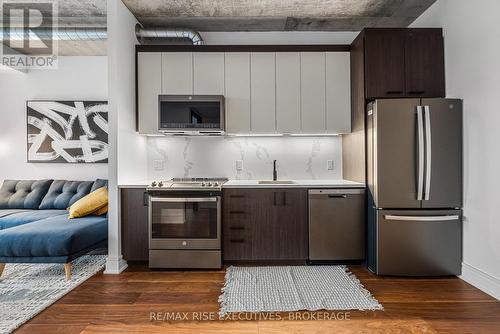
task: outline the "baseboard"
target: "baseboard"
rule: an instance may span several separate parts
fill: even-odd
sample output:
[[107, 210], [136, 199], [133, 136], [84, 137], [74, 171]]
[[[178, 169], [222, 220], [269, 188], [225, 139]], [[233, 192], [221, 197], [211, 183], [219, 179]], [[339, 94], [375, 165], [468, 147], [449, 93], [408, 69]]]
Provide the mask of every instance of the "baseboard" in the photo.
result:
[[128, 266], [127, 262], [120, 256], [119, 258], [113, 259], [109, 257], [108, 258], [106, 262], [106, 267], [104, 271], [104, 274], [119, 274], [125, 270]]
[[492, 276], [487, 273], [468, 264], [462, 262], [462, 275], [458, 277], [495, 298], [500, 300], [500, 279]]

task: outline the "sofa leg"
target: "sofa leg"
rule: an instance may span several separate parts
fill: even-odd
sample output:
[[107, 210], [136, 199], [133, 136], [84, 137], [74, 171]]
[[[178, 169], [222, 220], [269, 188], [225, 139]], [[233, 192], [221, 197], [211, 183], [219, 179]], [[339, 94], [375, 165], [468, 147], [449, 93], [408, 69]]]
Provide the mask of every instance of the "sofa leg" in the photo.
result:
[[66, 280], [71, 280], [72, 272], [72, 264], [70, 263], [65, 263], [64, 265]]
[[6, 264], [4, 263], [0, 263], [0, 277], [1, 277], [4, 270]]

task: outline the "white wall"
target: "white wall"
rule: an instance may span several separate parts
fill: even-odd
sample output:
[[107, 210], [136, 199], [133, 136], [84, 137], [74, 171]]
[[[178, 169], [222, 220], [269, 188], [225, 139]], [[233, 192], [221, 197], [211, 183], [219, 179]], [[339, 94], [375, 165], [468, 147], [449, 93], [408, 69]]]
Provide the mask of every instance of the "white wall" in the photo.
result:
[[108, 164], [77, 164], [55, 163], [27, 163], [26, 101], [32, 99], [73, 100], [107, 100], [108, 94], [107, 57], [59, 57], [59, 65], [57, 70], [33, 70], [27, 73], [3, 69], [0, 74], [0, 184], [3, 179], [35, 179], [48, 178], [78, 180], [90, 180], [98, 178], [107, 178]]
[[500, 1], [496, 0], [471, 1], [465, 0], [439, 0], [411, 25], [419, 27], [444, 27], [447, 96], [464, 98], [464, 230], [463, 279], [479, 287], [500, 299], [500, 221], [498, 209], [499, 205], [500, 173], [500, 156], [498, 148], [500, 116], [498, 100], [500, 89], [500, 22], [498, 16], [500, 12]]
[[135, 48], [136, 40], [134, 27], [137, 22], [135, 18], [120, 0], [107, 0], [108, 51], [109, 91], [109, 117], [110, 147], [109, 170], [109, 202], [108, 245], [108, 257], [105, 273], [110, 274], [117, 274], [124, 270], [127, 266], [122, 257], [121, 248], [120, 197], [117, 186], [118, 182], [127, 183], [145, 179], [147, 170], [147, 164], [145, 144], [146, 138], [135, 133]]
[[[278, 160], [278, 179], [342, 179], [341, 144], [341, 137], [183, 137], [168, 137], [162, 138], [150, 137], [148, 141], [148, 180], [163, 180], [175, 177], [227, 177], [231, 179], [272, 179], [273, 160]], [[164, 170], [155, 170], [154, 160], [163, 161]], [[243, 160], [243, 171], [236, 171], [236, 160]], [[334, 160], [334, 170], [327, 170], [327, 160]]]

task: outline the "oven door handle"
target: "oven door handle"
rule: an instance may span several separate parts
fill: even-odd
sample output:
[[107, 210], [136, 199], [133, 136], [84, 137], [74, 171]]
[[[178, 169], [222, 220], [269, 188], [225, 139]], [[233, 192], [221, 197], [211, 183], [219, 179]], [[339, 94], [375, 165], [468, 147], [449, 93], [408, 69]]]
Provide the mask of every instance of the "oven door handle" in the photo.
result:
[[176, 198], [164, 197], [152, 197], [150, 198], [151, 202], [217, 202], [219, 198], [215, 197], [202, 197], [198, 198], [192, 197], [180, 198], [174, 197]]

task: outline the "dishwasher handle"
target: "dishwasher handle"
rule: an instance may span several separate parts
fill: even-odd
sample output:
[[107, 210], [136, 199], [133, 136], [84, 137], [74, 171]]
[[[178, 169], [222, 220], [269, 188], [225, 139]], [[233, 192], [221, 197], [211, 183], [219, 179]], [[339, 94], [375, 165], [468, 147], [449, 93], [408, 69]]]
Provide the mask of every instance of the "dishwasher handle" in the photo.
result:
[[345, 194], [328, 194], [328, 196], [327, 194], [328, 198], [343, 198], [343, 199], [347, 198], [347, 195]]

